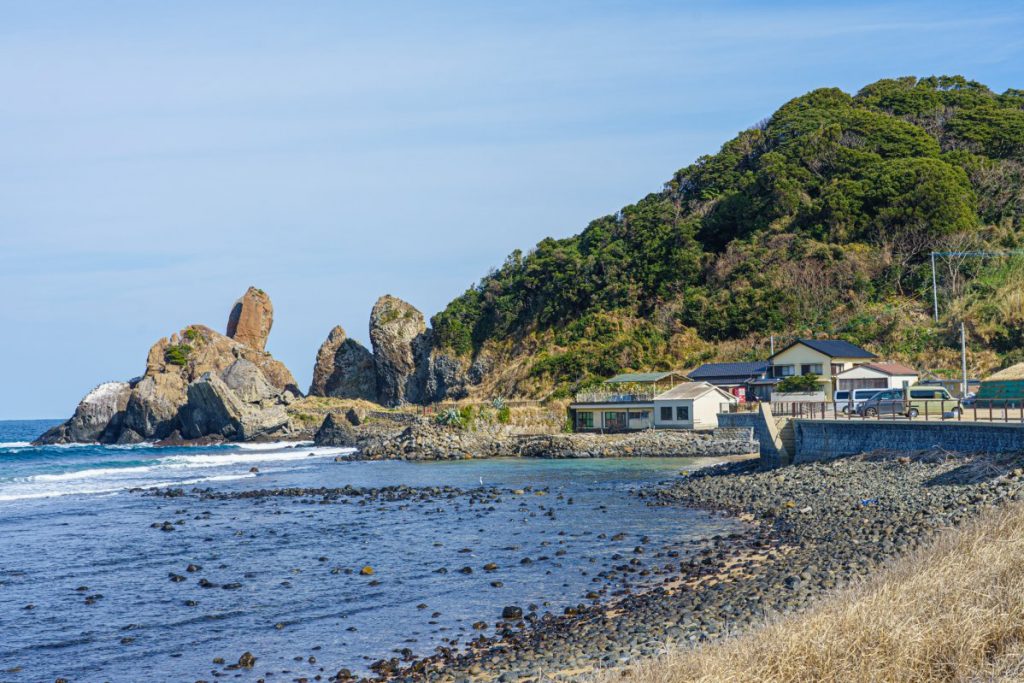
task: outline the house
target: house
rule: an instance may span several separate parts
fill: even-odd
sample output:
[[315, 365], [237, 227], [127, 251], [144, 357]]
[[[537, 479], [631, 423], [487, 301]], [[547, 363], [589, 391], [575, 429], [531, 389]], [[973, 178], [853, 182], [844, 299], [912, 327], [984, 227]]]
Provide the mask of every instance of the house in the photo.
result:
[[734, 404], [738, 399], [726, 391], [705, 382], [692, 382], [686, 381], [666, 389], [654, 389], [654, 382], [648, 382], [648, 387], [643, 386], [623, 392], [613, 390], [614, 383], [606, 382], [601, 390], [580, 393], [568, 408], [575, 431], [623, 432], [650, 429], [708, 429], [717, 427], [717, 414], [725, 403]]
[[787, 377], [797, 375], [818, 375], [824, 394], [830, 397], [835, 390], [834, 378], [841, 373], [855, 366], [872, 361], [878, 357], [864, 349], [844, 340], [816, 339], [798, 339], [769, 357], [770, 368], [769, 378], [778, 381]]
[[836, 391], [872, 388], [889, 389], [902, 388], [904, 384], [913, 385], [917, 383], [919, 376], [916, 370], [908, 366], [894, 362], [874, 362], [857, 365], [836, 375]]
[[700, 366], [686, 375], [690, 380], [707, 382], [724, 390], [736, 397], [742, 402], [747, 400], [752, 394], [750, 385], [752, 381], [767, 378], [769, 365], [768, 361], [754, 361], [752, 362], [708, 363]]

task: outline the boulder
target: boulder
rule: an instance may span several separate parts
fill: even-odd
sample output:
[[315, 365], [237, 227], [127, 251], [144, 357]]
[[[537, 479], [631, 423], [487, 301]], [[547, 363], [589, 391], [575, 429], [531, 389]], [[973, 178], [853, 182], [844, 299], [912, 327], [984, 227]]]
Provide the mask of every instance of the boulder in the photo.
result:
[[321, 346], [318, 352], [311, 385], [309, 391], [309, 395], [342, 398], [361, 399], [376, 402], [378, 398], [376, 372], [373, 354], [357, 341], [348, 337], [341, 326], [335, 326]]
[[221, 378], [224, 382], [243, 402], [257, 404], [261, 404], [268, 401], [273, 402], [280, 401], [282, 392], [270, 384], [265, 375], [253, 362], [240, 357], [221, 374]]
[[352, 448], [357, 446], [358, 438], [356, 432], [345, 420], [338, 418], [332, 413], [328, 413], [313, 439], [316, 446], [324, 446]]
[[49, 430], [37, 440], [35, 444], [59, 444], [75, 442], [110, 442], [115, 440], [123, 422], [125, 412], [132, 389], [130, 382], [108, 382], [99, 385], [87, 394], [78, 405], [73, 415], [68, 421]]
[[378, 300], [372, 309], [369, 329], [373, 352], [379, 400], [385, 405], [392, 406], [420, 400], [422, 392], [421, 386], [417, 386], [417, 355], [422, 355], [423, 345], [419, 340], [426, 332], [426, 323], [421, 312], [409, 304], [391, 295], [385, 295]]
[[188, 386], [188, 400], [181, 412], [181, 431], [183, 436], [191, 439], [212, 435], [219, 435], [230, 440], [249, 440], [270, 435], [283, 430], [289, 419], [283, 405], [259, 405], [245, 402], [219, 377], [212, 373], [206, 373]]
[[273, 322], [273, 308], [269, 297], [263, 290], [250, 286], [243, 296], [236, 301], [230, 312], [227, 325], [226, 336], [247, 346], [258, 351], [264, 351]]

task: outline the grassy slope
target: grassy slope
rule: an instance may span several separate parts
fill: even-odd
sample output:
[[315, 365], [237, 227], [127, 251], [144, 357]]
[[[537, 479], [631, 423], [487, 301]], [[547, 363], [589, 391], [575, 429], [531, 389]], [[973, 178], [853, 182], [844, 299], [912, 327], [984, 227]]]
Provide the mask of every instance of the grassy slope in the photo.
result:
[[494, 369], [486, 390], [540, 397], [555, 389], [563, 394], [623, 368], [654, 369], [692, 366], [705, 361], [765, 357], [768, 336], [830, 335], [861, 343], [881, 354], [932, 369], [955, 369], [957, 323], [966, 319], [973, 335], [972, 370], [980, 373], [1022, 359], [1024, 266], [1013, 260], [942, 262], [939, 275], [944, 319], [931, 323], [929, 250], [1016, 249], [1024, 245], [1024, 92], [1013, 90], [1000, 94], [960, 77], [878, 81], [852, 96], [835, 89], [819, 89], [787, 103], [763, 123], [736, 136], [717, 152], [677, 172], [661, 191], [591, 223], [581, 234], [561, 240], [545, 239], [527, 254], [517, 253], [432, 319], [442, 346], [465, 358], [491, 357]]
[[1017, 504], [988, 513], [963, 527], [945, 532], [932, 544], [908, 556], [866, 582], [827, 599], [812, 611], [778, 620], [757, 631], [721, 643], [669, 655], [622, 671], [612, 671], [601, 680], [643, 683], [680, 683], [685, 681], [776, 682], [833, 681], [837, 683], [994, 680], [1024, 680], [1024, 507]]

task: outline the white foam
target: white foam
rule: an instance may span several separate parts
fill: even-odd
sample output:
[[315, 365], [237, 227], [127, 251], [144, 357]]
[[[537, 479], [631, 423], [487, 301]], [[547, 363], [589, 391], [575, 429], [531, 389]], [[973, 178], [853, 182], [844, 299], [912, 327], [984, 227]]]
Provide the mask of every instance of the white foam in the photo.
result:
[[22, 448], [31, 446], [31, 442], [23, 441], [18, 441], [16, 442], [0, 442], [0, 448]]
[[290, 441], [288, 442], [265, 442], [243, 443], [236, 444], [237, 447], [244, 450], [275, 450], [301, 448], [305, 448], [313, 445], [314, 441]]

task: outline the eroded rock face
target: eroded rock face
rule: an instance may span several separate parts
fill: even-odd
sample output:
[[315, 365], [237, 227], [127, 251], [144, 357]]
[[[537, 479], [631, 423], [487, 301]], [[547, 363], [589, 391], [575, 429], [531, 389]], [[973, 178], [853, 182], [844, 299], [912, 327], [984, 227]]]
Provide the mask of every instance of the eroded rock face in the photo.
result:
[[378, 398], [376, 369], [373, 354], [354, 339], [349, 339], [341, 326], [335, 326], [318, 351], [309, 395], [361, 399], [377, 402]]
[[417, 386], [417, 355], [422, 356], [422, 344], [416, 344], [417, 339], [426, 333], [426, 324], [422, 313], [411, 305], [391, 295], [385, 295], [378, 300], [371, 311], [370, 324], [370, 334], [376, 371], [378, 394], [381, 404], [394, 406], [409, 402], [417, 402], [421, 399], [422, 385]]
[[132, 387], [129, 382], [108, 382], [98, 386], [86, 395], [78, 405], [72, 417], [68, 421], [49, 430], [37, 440], [38, 444], [56, 444], [78, 442], [93, 442], [110, 443], [115, 440], [122, 425]]
[[261, 399], [255, 402], [245, 401], [222, 379], [213, 373], [206, 373], [189, 385], [187, 392], [188, 400], [181, 412], [181, 435], [191, 439], [218, 434], [228, 440], [250, 440], [271, 435], [284, 429], [288, 422], [288, 416], [282, 403], [267, 404], [267, 399]]
[[100, 440], [105, 443], [135, 443], [145, 440], [213, 437], [244, 440], [278, 433], [288, 421], [284, 406], [300, 394], [290, 371], [266, 352], [201, 325], [193, 325], [156, 343], [150, 348], [143, 377], [130, 383], [103, 385], [85, 398], [72, 419], [41, 437], [40, 443]]
[[227, 327], [226, 336], [260, 352], [265, 350], [266, 342], [273, 324], [273, 308], [270, 298], [263, 290], [253, 287], [249, 287], [245, 294], [235, 303], [230, 312]]

